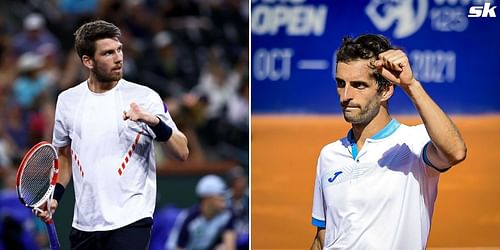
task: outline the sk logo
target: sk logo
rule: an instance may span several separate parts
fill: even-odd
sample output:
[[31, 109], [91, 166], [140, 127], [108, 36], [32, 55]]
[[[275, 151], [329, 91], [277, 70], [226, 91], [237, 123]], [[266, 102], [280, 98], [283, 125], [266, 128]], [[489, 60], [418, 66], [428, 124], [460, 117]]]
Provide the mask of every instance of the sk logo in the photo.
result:
[[337, 171], [339, 172], [335, 172], [333, 177], [328, 178], [328, 180], [331, 184], [340, 174], [344, 173], [341, 171]]
[[495, 8], [498, 6], [492, 6], [494, 7], [490, 8], [490, 4], [492, 3], [486, 2], [484, 3], [484, 7], [482, 6], [474, 6], [470, 7], [468, 17], [496, 17]]

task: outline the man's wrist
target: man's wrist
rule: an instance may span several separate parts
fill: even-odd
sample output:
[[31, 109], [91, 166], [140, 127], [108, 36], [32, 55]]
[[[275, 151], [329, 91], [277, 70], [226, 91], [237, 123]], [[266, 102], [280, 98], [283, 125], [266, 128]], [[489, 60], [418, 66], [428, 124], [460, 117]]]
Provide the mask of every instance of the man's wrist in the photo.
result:
[[58, 183], [57, 182], [54, 189], [53, 198], [54, 199], [58, 201], [58, 204], [62, 198], [63, 194], [64, 194], [65, 188], [62, 184]]
[[418, 89], [419, 88], [421, 88], [421, 84], [418, 80], [414, 79], [409, 83], [407, 84], [401, 84], [400, 86], [405, 92], [409, 94], [414, 91]]
[[148, 126], [153, 127], [159, 124], [160, 123], [160, 119], [156, 116], [154, 115], [150, 115], [148, 114], [146, 119], [143, 120]]
[[162, 142], [167, 141], [169, 140], [173, 133], [173, 131], [171, 127], [170, 127], [162, 121], [161, 120], [160, 118], [155, 116], [158, 120], [157, 124], [152, 126], [151, 125], [147, 125], [152, 129], [156, 136], [155, 140]]

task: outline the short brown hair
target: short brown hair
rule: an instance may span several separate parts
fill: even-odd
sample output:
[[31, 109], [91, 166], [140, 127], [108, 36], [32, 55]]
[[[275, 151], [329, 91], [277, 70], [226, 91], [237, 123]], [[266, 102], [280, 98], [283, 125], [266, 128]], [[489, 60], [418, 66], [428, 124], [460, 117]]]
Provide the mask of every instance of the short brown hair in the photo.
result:
[[98, 20], [96, 21], [88, 22], [79, 27], [74, 34], [75, 38], [75, 47], [77, 54], [81, 59], [84, 54], [92, 58], [94, 57], [96, 46], [95, 48], [95, 43], [97, 40], [109, 38], [118, 38], [121, 36], [121, 32], [119, 28], [113, 24], [102, 20]]
[[[367, 34], [356, 37], [357, 38], [347, 37], [343, 38], [342, 43], [340, 47], [336, 52], [336, 63], [343, 62], [348, 62], [363, 59], [377, 59], [379, 54], [392, 49], [399, 49], [391, 45], [390, 41], [385, 37], [381, 35], [373, 34]], [[385, 90], [391, 85], [390, 81], [386, 79], [375, 69], [373, 69], [372, 73], [378, 85], [378, 92], [380, 93]]]

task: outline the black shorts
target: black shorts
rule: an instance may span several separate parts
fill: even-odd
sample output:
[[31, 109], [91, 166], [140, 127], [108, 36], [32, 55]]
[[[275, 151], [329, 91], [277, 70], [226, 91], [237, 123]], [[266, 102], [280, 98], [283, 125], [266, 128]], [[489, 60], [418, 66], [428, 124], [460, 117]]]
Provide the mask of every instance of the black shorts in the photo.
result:
[[148, 250], [151, 236], [151, 230], [153, 222], [152, 218], [148, 217], [137, 221], [124, 227], [108, 231], [103, 231], [87, 232], [72, 228], [69, 236], [71, 245], [71, 249], [76, 250], [119, 250], [123, 249], [138, 250]]

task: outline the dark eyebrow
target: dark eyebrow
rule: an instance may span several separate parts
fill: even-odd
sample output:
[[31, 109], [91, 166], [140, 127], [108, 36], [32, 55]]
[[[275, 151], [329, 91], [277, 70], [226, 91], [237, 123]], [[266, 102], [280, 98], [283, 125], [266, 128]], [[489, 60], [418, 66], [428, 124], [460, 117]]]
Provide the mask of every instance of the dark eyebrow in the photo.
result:
[[[115, 49], [106, 49], [108, 50], [103, 50], [101, 53], [101, 54], [112, 53]], [[122, 49], [123, 45], [123, 44], [120, 43], [120, 44], [116, 49]]]
[[335, 79], [337, 82], [342, 81], [346, 82], [342, 79], [337, 77]]
[[109, 50], [104, 50], [100, 53], [103, 54], [105, 54], [109, 52], [110, 53], [114, 51], [113, 49], [107, 49]]

